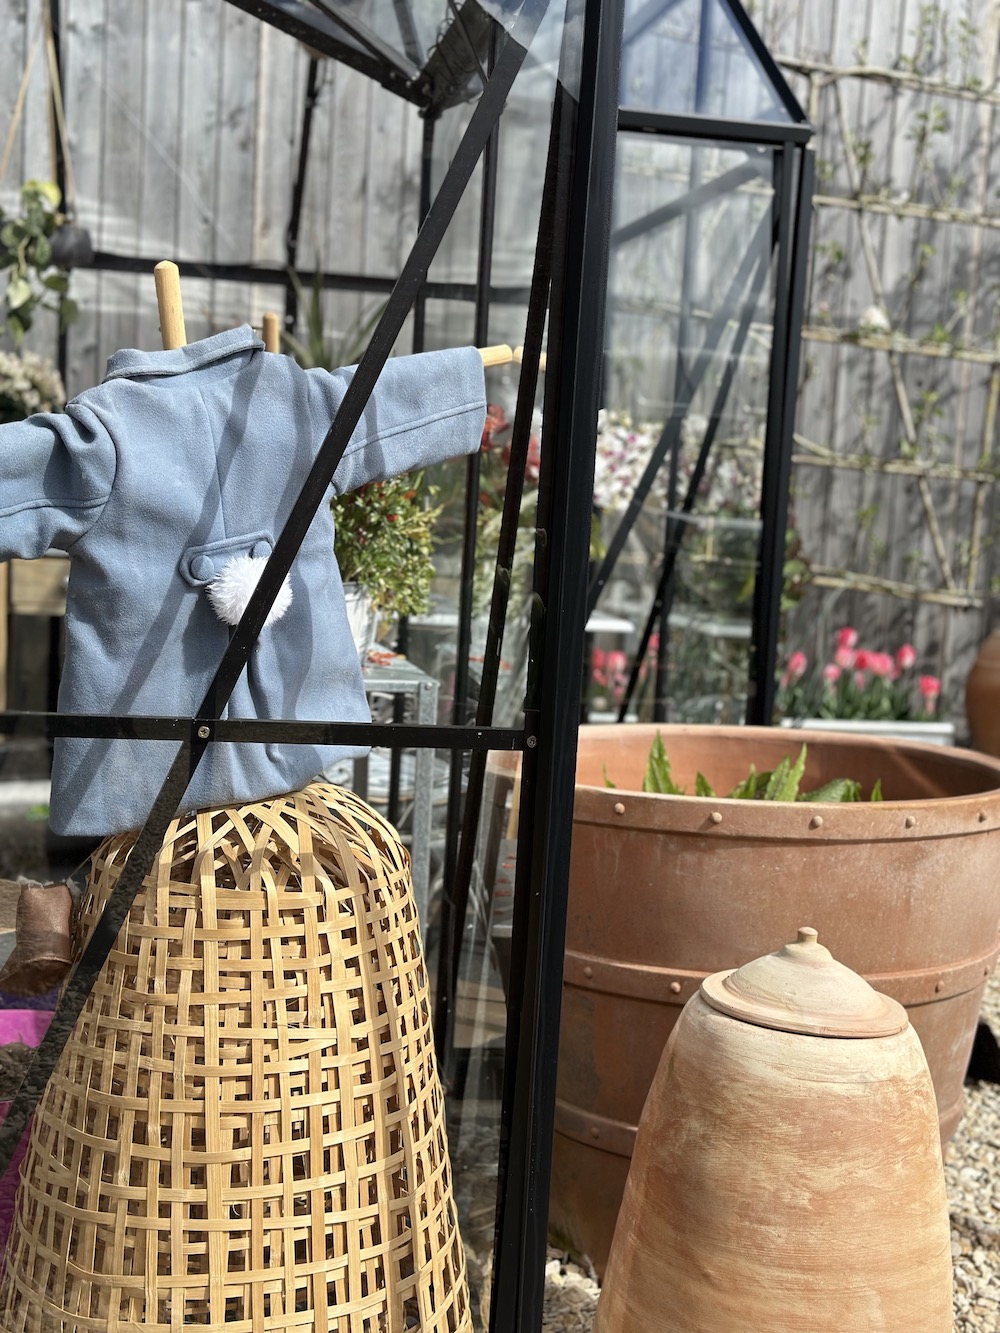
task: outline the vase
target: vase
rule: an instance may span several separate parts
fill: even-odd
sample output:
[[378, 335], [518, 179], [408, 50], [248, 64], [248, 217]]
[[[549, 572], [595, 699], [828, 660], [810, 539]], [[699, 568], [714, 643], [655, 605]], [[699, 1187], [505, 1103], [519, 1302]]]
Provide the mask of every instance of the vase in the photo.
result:
[[369, 651], [375, 641], [378, 618], [378, 611], [373, 607], [371, 595], [365, 587], [356, 583], [345, 583], [343, 587], [349, 625], [356, 645], [362, 666], [366, 663]]
[[1000, 756], [1000, 629], [987, 637], [981, 646], [967, 679], [965, 700], [973, 747], [993, 756]]
[[[710, 973], [743, 964], [782, 944], [790, 920], [814, 925], [839, 960], [906, 1007], [931, 1067], [942, 1142], [947, 1143], [963, 1113], [964, 1079], [976, 1030], [984, 985], [997, 960], [1000, 919], [1000, 761], [957, 748], [830, 732], [787, 733], [779, 728], [625, 725], [581, 728], [574, 813], [550, 1214], [554, 1239], [604, 1269], [643, 1104], [662, 1051], [682, 1007]], [[750, 769], [771, 770], [803, 740], [809, 746], [804, 790], [847, 776], [869, 790], [880, 779], [885, 798], [882, 803], [808, 804], [646, 794], [641, 789], [650, 743], [660, 732], [678, 784], [692, 792], [699, 769], [718, 790], [731, 791]]]

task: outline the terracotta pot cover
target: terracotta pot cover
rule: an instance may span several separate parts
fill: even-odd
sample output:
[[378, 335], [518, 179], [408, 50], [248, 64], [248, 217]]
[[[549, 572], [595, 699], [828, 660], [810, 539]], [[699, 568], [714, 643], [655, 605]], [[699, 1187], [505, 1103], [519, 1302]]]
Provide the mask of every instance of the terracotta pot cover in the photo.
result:
[[[640, 1114], [664, 1046], [681, 1008], [710, 973], [742, 965], [780, 946], [792, 922], [809, 921], [839, 960], [905, 1006], [928, 1060], [936, 1094], [942, 1141], [948, 1141], [962, 1115], [964, 1078], [985, 984], [997, 956], [1000, 915], [1000, 761], [959, 749], [862, 737], [741, 727], [600, 726], [580, 729], [550, 1217], [553, 1237], [604, 1270]], [[646, 758], [656, 730], [662, 733], [676, 780], [691, 792], [699, 769], [717, 790], [730, 791], [754, 765], [764, 771], [807, 742], [806, 788], [849, 775], [869, 788], [880, 778], [885, 801], [850, 805], [781, 804], [641, 794]]]
[[952, 1323], [950, 1231], [934, 1096], [924, 1055], [903, 1009], [837, 962], [807, 929], [796, 942], [735, 972], [715, 973], [686, 1005], [664, 1051], [645, 1105], [595, 1321], [596, 1333], [852, 1333], [951, 1333]]

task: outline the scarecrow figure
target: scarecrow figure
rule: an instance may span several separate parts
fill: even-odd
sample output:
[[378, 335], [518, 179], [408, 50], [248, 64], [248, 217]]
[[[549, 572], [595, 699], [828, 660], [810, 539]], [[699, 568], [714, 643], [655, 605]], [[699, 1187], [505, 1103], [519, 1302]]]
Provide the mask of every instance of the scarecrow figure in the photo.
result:
[[[210, 745], [39, 1100], [0, 1283], [0, 1326], [8, 1333], [132, 1327], [168, 1332], [187, 1324], [311, 1332], [472, 1333], [465, 1260], [455, 1209], [425, 966], [407, 854], [394, 829], [354, 795], [314, 778], [363, 747], [250, 744]], [[61, 711], [194, 716], [345, 393], [352, 371], [305, 370], [267, 350], [247, 325], [170, 351], [115, 353], [102, 384], [71, 401], [64, 415], [41, 415], [0, 429], [0, 557], [37, 557], [54, 546], [71, 556]], [[223, 716], [238, 718], [369, 721], [359, 659], [348, 625], [329, 506], [319, 507]], [[332, 480], [334, 493], [478, 449], [485, 415], [483, 356], [471, 348], [401, 358], [388, 362]], [[54, 756], [50, 822], [61, 833], [103, 835], [79, 909], [77, 946], [96, 929], [176, 752], [172, 742], [60, 738]]]

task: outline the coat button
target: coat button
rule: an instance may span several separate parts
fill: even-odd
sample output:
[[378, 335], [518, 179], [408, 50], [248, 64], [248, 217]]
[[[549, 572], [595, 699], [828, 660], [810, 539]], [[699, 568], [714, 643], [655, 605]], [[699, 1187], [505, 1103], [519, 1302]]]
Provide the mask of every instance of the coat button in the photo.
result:
[[251, 550], [251, 555], [257, 559], [270, 557], [272, 550], [271, 544], [265, 541], [256, 541]]
[[211, 557], [205, 554], [198, 554], [191, 562], [191, 574], [197, 580], [205, 582], [212, 580], [216, 572], [214, 562]]

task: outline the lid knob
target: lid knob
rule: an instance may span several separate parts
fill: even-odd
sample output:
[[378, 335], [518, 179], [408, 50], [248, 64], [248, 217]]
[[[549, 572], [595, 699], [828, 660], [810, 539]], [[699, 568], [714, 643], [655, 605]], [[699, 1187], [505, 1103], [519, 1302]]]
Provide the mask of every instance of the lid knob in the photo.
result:
[[818, 943], [818, 932], [812, 926], [799, 927], [796, 940], [739, 968], [713, 974], [702, 983], [701, 994], [710, 1006], [730, 1016], [760, 1026], [790, 1032], [829, 1037], [867, 1038], [894, 1035], [908, 1026], [906, 1011], [898, 1002], [876, 991], [862, 978], [834, 958], [828, 949]]

